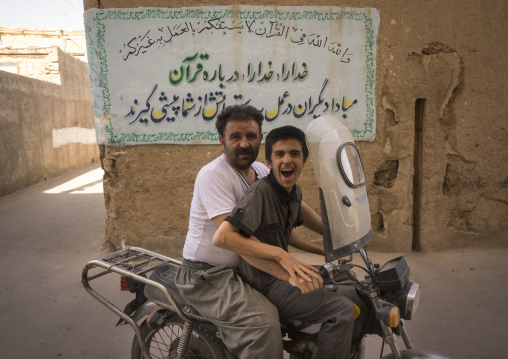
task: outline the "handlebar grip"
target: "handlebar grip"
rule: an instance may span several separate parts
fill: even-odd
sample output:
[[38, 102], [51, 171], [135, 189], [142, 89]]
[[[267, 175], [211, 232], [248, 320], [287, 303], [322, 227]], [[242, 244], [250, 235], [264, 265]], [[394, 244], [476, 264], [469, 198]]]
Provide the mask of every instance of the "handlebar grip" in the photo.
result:
[[321, 276], [323, 280], [327, 279], [331, 276], [329, 276], [329, 272], [326, 270], [324, 266], [321, 266], [317, 269], [319, 269], [318, 275], [320, 275]]
[[342, 265], [338, 267], [334, 266], [331, 270], [331, 274], [330, 271], [325, 268], [325, 265], [321, 266], [318, 273], [323, 279], [325, 281], [331, 278], [332, 282], [339, 282], [349, 280], [350, 278], [349, 274], [347, 272], [353, 268], [353, 264], [345, 264], [347, 265]]
[[312, 265], [314, 268], [318, 270], [318, 275], [322, 277], [323, 281], [324, 280], [328, 278], [329, 278], [329, 274], [324, 265]]

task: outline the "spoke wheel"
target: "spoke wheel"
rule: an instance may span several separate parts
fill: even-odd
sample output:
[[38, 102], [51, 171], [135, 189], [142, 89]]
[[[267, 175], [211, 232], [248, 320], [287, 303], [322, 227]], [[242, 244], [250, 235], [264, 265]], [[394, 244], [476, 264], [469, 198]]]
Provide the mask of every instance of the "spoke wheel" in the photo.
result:
[[[149, 353], [153, 359], [177, 359], [177, 349], [179, 341], [183, 331], [183, 321], [178, 317], [171, 317], [163, 328], [157, 329], [151, 329], [144, 321], [140, 328], [142, 336]], [[204, 334], [194, 329], [185, 357], [191, 359], [222, 359], [225, 357], [223, 351], [218, 344], [217, 344]], [[131, 356], [132, 359], [143, 359], [141, 348], [136, 337], [134, 337], [132, 345]]]

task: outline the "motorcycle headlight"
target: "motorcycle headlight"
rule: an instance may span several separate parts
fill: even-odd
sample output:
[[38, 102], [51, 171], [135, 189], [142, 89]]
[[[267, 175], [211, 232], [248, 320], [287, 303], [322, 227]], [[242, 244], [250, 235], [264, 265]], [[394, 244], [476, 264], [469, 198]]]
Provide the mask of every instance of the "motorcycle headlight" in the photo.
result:
[[400, 312], [400, 317], [403, 319], [409, 320], [413, 318], [413, 316], [417, 309], [419, 304], [420, 296], [420, 287], [417, 283], [413, 282], [407, 282], [405, 286], [399, 291], [385, 292], [385, 296], [386, 300], [394, 304], [399, 308]]
[[418, 307], [420, 299], [420, 287], [417, 283], [413, 282], [409, 282], [405, 287], [398, 301], [399, 303], [399, 308], [401, 312], [401, 317], [408, 320], [412, 319], [412, 318]]

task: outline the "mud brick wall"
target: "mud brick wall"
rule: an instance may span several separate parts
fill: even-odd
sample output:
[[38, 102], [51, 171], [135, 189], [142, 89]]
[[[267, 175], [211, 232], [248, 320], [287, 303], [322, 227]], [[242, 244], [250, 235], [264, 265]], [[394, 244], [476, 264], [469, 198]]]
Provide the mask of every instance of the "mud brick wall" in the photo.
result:
[[[379, 9], [381, 19], [377, 49], [376, 106], [377, 118], [376, 139], [372, 142], [358, 142], [367, 176], [372, 222], [375, 233], [369, 249], [396, 252], [504, 245], [508, 245], [508, 190], [506, 117], [508, 92], [505, 79], [508, 56], [508, 30], [505, 19], [508, 3], [502, 0], [486, 2], [440, 1], [343, 0], [280, 1], [274, 3], [282, 6], [316, 6], [371, 7]], [[105, 176], [107, 239], [117, 247], [123, 241], [129, 245], [142, 245], [178, 256], [186, 233], [194, 179], [200, 167], [220, 154], [219, 146], [142, 145], [122, 148], [103, 146], [101, 153]], [[239, 1], [155, 1], [85, 0], [85, 9], [121, 7], [178, 7], [245, 4]], [[316, 181], [310, 164], [300, 180], [306, 202], [319, 209]], [[303, 230], [305, 236], [316, 241], [320, 239]], [[273, 5], [274, 2], [260, 1], [254, 5]]]

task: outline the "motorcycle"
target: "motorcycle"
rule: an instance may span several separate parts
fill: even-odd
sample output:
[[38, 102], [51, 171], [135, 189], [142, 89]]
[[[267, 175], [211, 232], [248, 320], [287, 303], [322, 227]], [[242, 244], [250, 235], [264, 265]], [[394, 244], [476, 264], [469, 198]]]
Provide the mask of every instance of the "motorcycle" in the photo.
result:
[[[365, 339], [367, 335], [379, 335], [383, 341], [380, 359], [444, 359], [449, 358], [437, 353], [413, 348], [403, 320], [411, 320], [418, 308], [421, 290], [418, 284], [409, 280], [410, 270], [404, 257], [396, 258], [381, 266], [370, 261], [366, 248], [371, 238], [370, 212], [363, 168], [359, 154], [349, 131], [339, 120], [332, 116], [320, 116], [307, 127], [306, 138], [318, 181], [324, 230], [325, 264], [319, 267], [319, 274], [324, 278], [324, 289], [340, 293], [354, 302], [355, 314], [351, 359], [365, 359]], [[82, 282], [87, 292], [120, 317], [118, 324], [129, 324], [135, 332], [131, 350], [131, 359], [165, 358], [169, 359], [194, 358], [235, 359], [223, 343], [217, 328], [200, 315], [197, 310], [186, 303], [176, 287], [174, 280], [181, 261], [141, 248], [128, 247], [87, 262], [82, 270]], [[280, 321], [284, 351], [293, 359], [316, 359], [320, 357], [317, 341], [320, 325], [295, 321]], [[113, 272], [120, 276], [122, 290], [128, 290], [136, 296], [123, 311], [91, 287], [91, 281]], [[353, 264], [354, 254], [361, 256], [364, 265]], [[397, 337], [401, 338], [406, 348], [402, 351], [397, 345]], [[383, 356], [384, 344], [389, 346], [391, 353]], [[366, 272], [363, 280], [358, 278], [358, 271]]]

